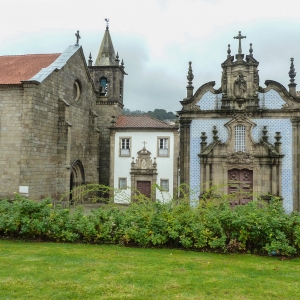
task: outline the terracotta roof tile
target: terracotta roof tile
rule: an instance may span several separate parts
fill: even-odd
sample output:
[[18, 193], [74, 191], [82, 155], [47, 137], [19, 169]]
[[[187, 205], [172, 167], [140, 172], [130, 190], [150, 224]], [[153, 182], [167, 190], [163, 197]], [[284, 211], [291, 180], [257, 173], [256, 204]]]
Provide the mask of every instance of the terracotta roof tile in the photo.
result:
[[174, 128], [173, 126], [166, 123], [162, 121], [156, 119], [147, 115], [136, 116], [120, 115], [117, 120], [115, 127], [118, 128]]
[[52, 64], [61, 54], [36, 54], [22, 55], [4, 56], [0, 56], [0, 84], [21, 84], [21, 81], [29, 80], [43, 68], [45, 68]]

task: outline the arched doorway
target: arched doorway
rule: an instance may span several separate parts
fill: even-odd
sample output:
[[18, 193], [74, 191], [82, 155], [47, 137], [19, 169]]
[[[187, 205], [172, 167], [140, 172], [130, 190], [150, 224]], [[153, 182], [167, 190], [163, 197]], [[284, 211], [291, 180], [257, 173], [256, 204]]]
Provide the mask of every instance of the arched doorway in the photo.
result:
[[80, 193], [81, 195], [81, 191], [77, 188], [80, 186], [84, 184], [85, 184], [85, 178], [83, 165], [81, 161], [79, 160], [75, 160], [71, 165], [70, 185], [70, 201], [77, 201], [81, 200]]

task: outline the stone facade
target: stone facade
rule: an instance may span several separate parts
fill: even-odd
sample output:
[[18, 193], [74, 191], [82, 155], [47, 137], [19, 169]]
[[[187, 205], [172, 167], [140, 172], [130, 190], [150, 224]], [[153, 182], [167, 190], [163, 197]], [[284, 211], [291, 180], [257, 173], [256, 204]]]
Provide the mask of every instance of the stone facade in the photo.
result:
[[234, 204], [244, 204], [253, 199], [260, 197], [267, 199], [267, 195], [271, 194], [282, 197], [284, 209], [288, 212], [300, 209], [299, 180], [300, 175], [298, 145], [300, 137], [299, 130], [300, 99], [297, 95], [294, 79], [296, 75], [292, 59], [289, 73], [290, 77], [289, 91], [279, 83], [269, 80], [265, 82], [266, 88], [259, 86], [258, 63], [253, 56], [252, 43], [248, 55], [242, 54], [241, 43], [243, 36], [240, 34], [236, 37], [239, 41], [238, 54], [234, 58], [229, 47], [227, 58], [222, 65], [221, 88], [214, 89], [215, 82], [210, 82], [203, 85], [193, 94], [193, 74], [190, 62], [188, 76], [187, 97], [181, 101], [182, 107], [180, 113], [180, 156], [181, 182], [187, 184], [195, 192], [191, 199], [196, 201], [213, 185], [219, 186], [219, 193], [234, 193], [233, 182], [241, 181], [242, 189], [251, 189], [252, 195], [231, 203]]
[[[61, 54], [47, 55], [47, 54], [10, 57], [11, 56], [0, 57], [1, 70], [0, 75], [0, 181], [0, 198], [12, 198], [14, 193], [19, 193], [34, 199], [41, 199], [49, 196], [57, 200], [76, 186], [86, 183], [102, 183], [108, 185], [110, 164], [109, 128], [112, 115], [117, 116], [121, 114], [123, 105], [124, 63], [120, 64], [116, 56], [114, 66], [102, 65], [92, 66], [91, 56], [87, 66], [81, 46], [77, 44], [69, 47]], [[106, 38], [109, 32], [107, 27], [98, 56], [104, 56]], [[103, 87], [99, 89], [99, 80], [104, 77], [108, 80], [105, 94], [103, 94]]]

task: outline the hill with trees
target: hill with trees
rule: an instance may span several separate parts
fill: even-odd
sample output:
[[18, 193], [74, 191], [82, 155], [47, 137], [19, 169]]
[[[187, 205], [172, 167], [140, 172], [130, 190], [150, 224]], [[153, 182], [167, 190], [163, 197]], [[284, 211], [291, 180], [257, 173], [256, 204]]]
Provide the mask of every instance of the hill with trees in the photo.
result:
[[175, 114], [172, 112], [168, 112], [164, 109], [154, 109], [154, 111], [149, 111], [147, 112], [139, 110], [135, 110], [131, 111], [130, 109], [124, 108], [123, 111], [123, 115], [148, 115], [155, 118], [159, 120], [175, 120], [176, 118]]

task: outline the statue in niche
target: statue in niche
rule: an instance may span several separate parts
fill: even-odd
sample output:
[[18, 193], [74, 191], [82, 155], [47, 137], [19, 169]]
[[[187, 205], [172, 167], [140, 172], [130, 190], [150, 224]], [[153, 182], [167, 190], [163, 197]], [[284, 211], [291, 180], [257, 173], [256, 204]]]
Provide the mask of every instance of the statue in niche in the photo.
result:
[[239, 98], [243, 98], [246, 91], [246, 82], [244, 78], [244, 75], [240, 72], [238, 75], [237, 79], [235, 81], [235, 96]]
[[141, 163], [141, 167], [142, 169], [146, 169], [146, 165], [147, 163], [145, 158], [142, 158]]

